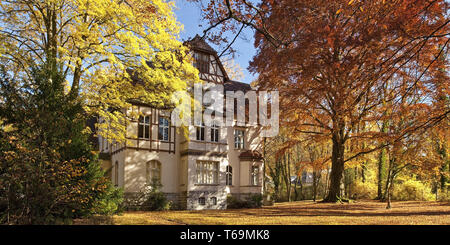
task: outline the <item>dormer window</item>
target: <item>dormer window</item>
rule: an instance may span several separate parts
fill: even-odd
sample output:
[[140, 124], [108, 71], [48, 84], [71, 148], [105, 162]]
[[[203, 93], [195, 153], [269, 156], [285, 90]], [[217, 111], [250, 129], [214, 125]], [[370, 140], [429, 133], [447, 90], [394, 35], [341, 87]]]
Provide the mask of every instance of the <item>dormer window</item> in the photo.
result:
[[209, 69], [210, 67], [210, 57], [208, 54], [199, 52], [195, 52], [194, 55], [195, 62], [194, 65], [199, 71], [201, 73], [210, 73]]

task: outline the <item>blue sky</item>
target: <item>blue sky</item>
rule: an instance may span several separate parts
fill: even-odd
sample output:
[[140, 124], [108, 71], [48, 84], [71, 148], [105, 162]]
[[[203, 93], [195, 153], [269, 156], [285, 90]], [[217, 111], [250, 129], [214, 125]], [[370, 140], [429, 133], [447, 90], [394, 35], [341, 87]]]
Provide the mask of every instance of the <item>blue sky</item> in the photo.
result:
[[[202, 35], [203, 30], [207, 25], [202, 21], [201, 16], [201, 10], [198, 4], [189, 2], [185, 0], [175, 0], [176, 6], [175, 13], [179, 22], [184, 25], [184, 30], [180, 34], [181, 39], [184, 41], [195, 36], [197, 34]], [[242, 33], [245, 38], [238, 38], [234, 44], [233, 43], [233, 48], [237, 51], [234, 60], [243, 68], [244, 74], [244, 78], [240, 81], [247, 83], [252, 82], [256, 76], [253, 75], [248, 72], [247, 68], [249, 64], [255, 54], [255, 49], [253, 46], [254, 37], [253, 39], [253, 31], [248, 28]], [[219, 52], [221, 51], [215, 45], [210, 45], [214, 48]], [[204, 27], [199, 27], [202, 22]]]

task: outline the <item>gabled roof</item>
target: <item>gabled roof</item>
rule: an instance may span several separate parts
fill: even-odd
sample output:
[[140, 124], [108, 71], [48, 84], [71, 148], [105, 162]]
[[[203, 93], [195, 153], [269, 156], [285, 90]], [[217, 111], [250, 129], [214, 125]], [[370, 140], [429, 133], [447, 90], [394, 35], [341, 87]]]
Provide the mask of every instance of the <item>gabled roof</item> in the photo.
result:
[[216, 51], [201, 37], [197, 34], [195, 37], [189, 40], [184, 42], [184, 45], [188, 46], [191, 50], [193, 50], [207, 53], [214, 56], [215, 60], [219, 66], [225, 78], [225, 80], [229, 80], [228, 74], [227, 73]]
[[[195, 50], [208, 53], [211, 55], [213, 55], [218, 62], [218, 64], [224, 75], [224, 83], [223, 83], [225, 91], [241, 91], [245, 93], [253, 89], [249, 84], [241, 82], [230, 80], [218, 56], [216, 51], [204, 40], [198, 35], [190, 40], [184, 42], [184, 45], [187, 45], [191, 50]], [[127, 101], [135, 105], [139, 105], [151, 107], [159, 109], [173, 109], [174, 107], [173, 105], [165, 106], [166, 107], [161, 107], [147, 103], [144, 103], [138, 99], [133, 100]], [[141, 79], [138, 74], [131, 69], [127, 69], [127, 71], [130, 75], [132, 80], [133, 85], [144, 85], [144, 83]], [[153, 64], [149, 61], [146, 63], [151, 67]]]
[[191, 49], [195, 49], [207, 52], [213, 54], [217, 54], [217, 52], [203, 39], [197, 34], [195, 37], [190, 40], [186, 41], [184, 44], [189, 46]]

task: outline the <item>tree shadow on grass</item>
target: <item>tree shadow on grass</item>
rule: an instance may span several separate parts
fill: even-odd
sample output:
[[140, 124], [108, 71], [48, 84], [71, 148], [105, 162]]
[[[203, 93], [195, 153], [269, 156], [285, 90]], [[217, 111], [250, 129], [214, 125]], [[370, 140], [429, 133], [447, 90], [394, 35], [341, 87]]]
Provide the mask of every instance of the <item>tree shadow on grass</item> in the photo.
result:
[[257, 217], [278, 217], [297, 216], [301, 217], [322, 216], [369, 217], [384, 217], [407, 216], [417, 216], [424, 215], [429, 216], [450, 215], [450, 209], [446, 208], [450, 206], [450, 203], [445, 203], [429, 202], [431, 203], [416, 201], [418, 202], [393, 202], [393, 209], [389, 210], [385, 210], [385, 203], [379, 202], [367, 202], [363, 203], [341, 204], [317, 203], [307, 203], [302, 205], [302, 203], [292, 203], [292, 205], [288, 205], [284, 204], [280, 206], [266, 207], [256, 210], [242, 210], [240, 214]]

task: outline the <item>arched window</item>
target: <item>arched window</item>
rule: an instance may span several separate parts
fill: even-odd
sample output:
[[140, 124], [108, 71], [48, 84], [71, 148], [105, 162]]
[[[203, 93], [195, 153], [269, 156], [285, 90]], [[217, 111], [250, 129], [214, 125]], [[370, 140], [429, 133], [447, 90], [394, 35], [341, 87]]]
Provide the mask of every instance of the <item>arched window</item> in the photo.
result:
[[217, 197], [211, 197], [211, 204], [213, 205], [217, 205]]
[[257, 186], [258, 184], [259, 186], [259, 167], [257, 166], [252, 166], [251, 171], [251, 185]]
[[116, 161], [114, 167], [114, 183], [116, 187], [119, 185], [119, 165], [118, 161]]
[[153, 160], [146, 163], [146, 175], [147, 183], [150, 184], [154, 182], [152, 181], [159, 181], [157, 182], [161, 183], [161, 164], [159, 161]]
[[227, 167], [226, 165], [226, 184], [227, 186], [231, 186], [232, 184], [232, 166], [228, 165]]

